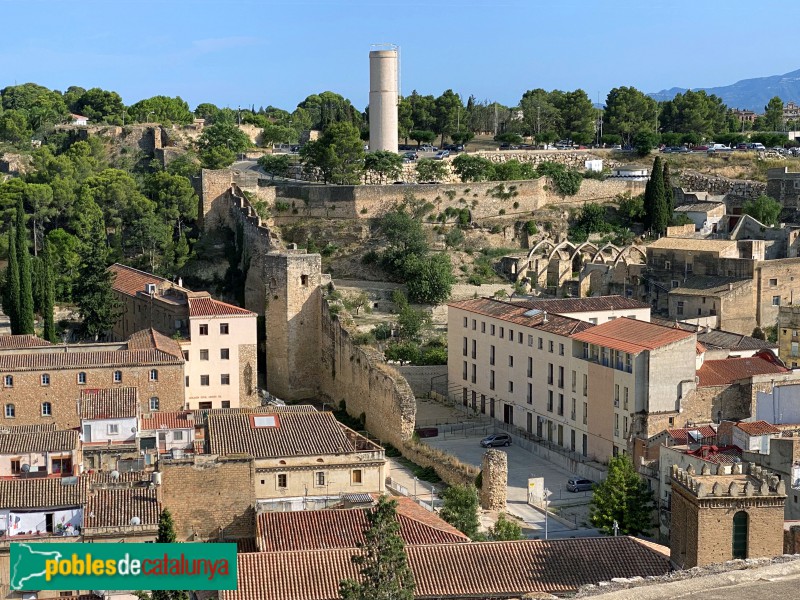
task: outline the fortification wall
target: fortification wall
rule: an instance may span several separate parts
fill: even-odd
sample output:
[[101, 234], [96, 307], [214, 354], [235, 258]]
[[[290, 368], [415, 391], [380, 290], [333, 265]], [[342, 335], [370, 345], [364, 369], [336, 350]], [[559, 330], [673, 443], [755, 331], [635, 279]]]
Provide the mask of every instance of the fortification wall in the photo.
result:
[[767, 183], [750, 180], [741, 180], [709, 175], [693, 171], [684, 171], [680, 176], [681, 188], [690, 191], [705, 191], [715, 195], [731, 195], [741, 199], [754, 199], [766, 192]]
[[342, 400], [346, 401], [347, 411], [351, 416], [358, 417], [363, 413], [366, 417], [366, 429], [380, 440], [401, 448], [413, 435], [416, 412], [415, 396], [407, 381], [394, 369], [384, 363], [376, 351], [353, 344], [349, 333], [344, 329], [336, 316], [330, 313], [327, 302], [322, 301], [322, 336], [319, 362], [320, 370], [318, 381], [320, 395], [337, 404]]

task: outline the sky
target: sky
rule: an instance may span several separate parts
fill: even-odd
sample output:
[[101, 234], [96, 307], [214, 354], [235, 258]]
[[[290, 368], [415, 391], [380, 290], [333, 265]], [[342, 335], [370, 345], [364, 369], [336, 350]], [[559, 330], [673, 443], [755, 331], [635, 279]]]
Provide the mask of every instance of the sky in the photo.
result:
[[368, 103], [368, 55], [371, 44], [390, 43], [400, 45], [402, 94], [416, 91], [437, 96], [447, 89], [468, 96], [515, 106], [526, 89], [584, 89], [592, 100], [603, 102], [610, 88], [627, 84], [649, 93], [672, 87], [708, 87], [731, 84], [741, 79], [781, 74], [800, 68], [796, 33], [800, 16], [794, 0], [464, 0], [74, 0], [0, 0], [0, 20], [5, 24], [0, 39], [0, 86], [33, 82], [62, 91], [71, 85], [117, 90], [127, 105], [154, 95], [181, 96], [193, 108], [202, 101], [230, 107], [273, 106], [291, 110], [308, 95], [328, 90], [344, 95], [362, 110]]

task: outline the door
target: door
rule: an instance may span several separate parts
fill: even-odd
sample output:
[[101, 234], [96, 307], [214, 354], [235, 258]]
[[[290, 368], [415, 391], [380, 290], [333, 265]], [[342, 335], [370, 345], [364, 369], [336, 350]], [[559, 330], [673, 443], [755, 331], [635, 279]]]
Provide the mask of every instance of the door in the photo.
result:
[[574, 428], [570, 433], [570, 445], [571, 451], [575, 452], [576, 446], [576, 434]]
[[748, 525], [748, 514], [744, 511], [739, 511], [733, 515], [732, 550], [732, 559], [743, 559], [747, 558]]
[[92, 441], [91, 429], [91, 425], [89, 424], [84, 424], [83, 427], [83, 442], [86, 443], [91, 443]]
[[490, 417], [494, 418], [495, 416], [495, 399], [493, 398], [491, 399], [490, 400]]
[[513, 424], [513, 405], [504, 404], [503, 408], [504, 410], [504, 415], [503, 419], [504, 423], [509, 424]]
[[481, 397], [481, 413], [484, 414], [486, 413], [486, 396], [482, 394]]
[[54, 517], [53, 513], [46, 513], [45, 516], [45, 531], [49, 533], [53, 533], [53, 517]]
[[532, 433], [532, 429], [533, 427], [532, 425], [533, 417], [532, 413], [528, 412], [526, 418], [527, 418], [527, 422], [526, 424], [528, 433]]
[[558, 427], [557, 432], [558, 444], [559, 446], [563, 446], [563, 425], [559, 424]]
[[158, 447], [159, 451], [164, 452], [166, 451], [166, 432], [159, 432], [158, 435]]

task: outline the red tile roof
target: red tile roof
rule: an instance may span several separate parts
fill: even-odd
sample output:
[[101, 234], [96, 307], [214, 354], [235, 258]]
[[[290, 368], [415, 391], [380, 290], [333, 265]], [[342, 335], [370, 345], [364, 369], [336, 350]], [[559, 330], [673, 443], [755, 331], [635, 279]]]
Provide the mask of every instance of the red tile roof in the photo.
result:
[[632, 354], [638, 354], [644, 351], [652, 350], [690, 338], [695, 338], [693, 333], [670, 327], [666, 327], [643, 321], [626, 318], [618, 318], [572, 335], [573, 339], [580, 341], [626, 352]]
[[52, 452], [67, 452], [77, 450], [79, 443], [78, 432], [74, 430], [62, 430], [58, 431], [49, 431], [18, 433], [0, 433], [0, 455], [7, 455]]
[[134, 268], [116, 263], [110, 266], [108, 270], [114, 274], [114, 278], [112, 284], [112, 288], [116, 291], [132, 296], [136, 296], [140, 292], [145, 292], [145, 288], [146, 284], [157, 284], [171, 283], [168, 280]]
[[245, 309], [207, 297], [190, 297], [188, 301], [189, 303], [189, 317], [234, 316], [255, 316], [255, 313]]
[[136, 332], [130, 336], [127, 342], [129, 350], [137, 350], [154, 349], [159, 350], [180, 358], [183, 357], [182, 350], [178, 342], [153, 329], [147, 329]]
[[30, 509], [72, 507], [81, 506], [85, 502], [86, 494], [86, 479], [82, 477], [68, 478], [57, 478], [11, 479], [0, 479], [0, 509]]
[[[261, 512], [257, 518], [257, 536], [259, 551], [278, 552], [343, 548], [355, 548], [364, 541], [363, 532], [367, 524], [368, 508], [338, 509], [286, 512]], [[471, 542], [469, 538], [433, 513], [421, 507], [409, 498], [395, 498], [398, 502], [397, 510], [400, 534], [407, 545]]]
[[517, 303], [506, 302], [490, 298], [476, 298], [451, 303], [447, 306], [498, 319], [523, 326], [561, 335], [568, 336], [594, 326], [589, 323], [568, 317], [548, 313], [545, 319], [545, 312], [538, 309], [532, 309]]
[[0, 335], [0, 349], [15, 349], [36, 347], [49, 346], [52, 344], [51, 343], [34, 335], [25, 334], [27, 335]]
[[757, 375], [778, 374], [784, 374], [792, 371], [774, 362], [764, 359], [759, 354], [751, 357], [741, 358], [732, 358], [717, 360], [706, 360], [697, 372], [700, 387], [718, 386], [729, 385], [739, 380], [750, 378]]
[[778, 434], [782, 431], [777, 427], [763, 420], [751, 422], [740, 422], [736, 424], [736, 427], [740, 429], [750, 436], [755, 436], [775, 434]]
[[[610, 580], [616, 577], [642, 577], [664, 575], [670, 571], [669, 559], [659, 552], [631, 537], [613, 537], [505, 542], [486, 542], [406, 546], [406, 552], [416, 583], [415, 599], [446, 598], [511, 598], [534, 592], [564, 595], [576, 592], [580, 586]], [[339, 598], [339, 582], [344, 579], [359, 579], [359, 567], [352, 562], [353, 548], [310, 551], [249, 553], [238, 555], [238, 590], [220, 591], [220, 600], [334, 600]]]
[[140, 418], [140, 429], [143, 431], [151, 431], [161, 429], [193, 429], [195, 426], [195, 420], [192, 411], [178, 411], [176, 412], [155, 412]]
[[135, 417], [137, 413], [137, 387], [121, 387], [117, 388], [80, 390], [80, 418], [85, 419], [115, 419]]
[[705, 445], [695, 450], [689, 451], [686, 453], [695, 456], [707, 462], [715, 464], [734, 464], [741, 461], [742, 451], [739, 447], [734, 445], [722, 446], [709, 446]]
[[47, 348], [34, 348], [26, 352], [18, 352], [11, 354], [0, 354], [0, 371], [29, 371], [59, 369], [80, 369], [96, 367], [134, 367], [154, 365], [183, 364], [183, 358], [156, 349], [142, 350], [119, 349], [119, 346], [110, 345], [115, 349], [104, 350], [92, 349], [83, 350], [78, 346], [65, 346], [63, 351], [54, 352]]
[[133, 518], [138, 517], [140, 526], [158, 526], [160, 507], [157, 497], [157, 489], [147, 485], [133, 487], [125, 486], [90, 489], [87, 493], [86, 508], [84, 514], [84, 528], [107, 527], [126, 527], [130, 525]]
[[699, 432], [699, 437], [703, 440], [716, 437], [716, 431], [711, 427], [707, 425], [696, 427], [667, 429], [667, 435], [672, 438], [674, 445], [685, 445], [694, 441], [689, 435], [689, 432]]
[[578, 298], [528, 299], [520, 301], [514, 301], [514, 303], [529, 308], [543, 310], [552, 313], [567, 313], [590, 312], [635, 309], [650, 309], [650, 305], [640, 301], [618, 295]]

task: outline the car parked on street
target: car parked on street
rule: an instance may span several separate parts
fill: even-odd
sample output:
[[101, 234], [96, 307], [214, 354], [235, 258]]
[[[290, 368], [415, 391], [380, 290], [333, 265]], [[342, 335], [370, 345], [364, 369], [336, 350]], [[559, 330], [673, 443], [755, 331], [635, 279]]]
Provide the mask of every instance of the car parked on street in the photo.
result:
[[450, 155], [450, 151], [448, 150], [439, 150], [433, 158], [435, 160], [442, 160], [449, 157]]
[[566, 487], [568, 491], [573, 492], [591, 491], [595, 482], [587, 479], [574, 478], [570, 478], [567, 483]]
[[414, 151], [407, 151], [402, 155], [404, 160], [411, 161], [416, 161], [418, 158], [418, 154]]
[[485, 448], [492, 447], [506, 447], [512, 445], [512, 440], [510, 435], [506, 433], [495, 433], [484, 438], [480, 441], [480, 445]]

